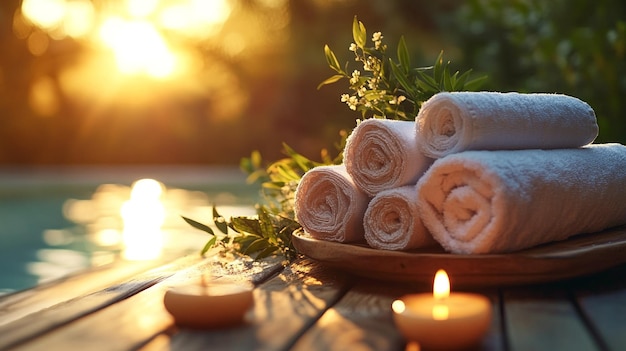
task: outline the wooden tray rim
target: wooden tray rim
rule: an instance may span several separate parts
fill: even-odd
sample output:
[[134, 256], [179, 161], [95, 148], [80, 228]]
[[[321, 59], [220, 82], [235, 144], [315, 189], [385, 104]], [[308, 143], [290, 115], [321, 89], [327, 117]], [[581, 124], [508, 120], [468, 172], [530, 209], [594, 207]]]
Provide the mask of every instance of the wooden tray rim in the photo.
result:
[[313, 238], [303, 231], [294, 231], [292, 241], [298, 251], [308, 257], [344, 271], [360, 276], [385, 281], [419, 283], [431, 283], [435, 271], [440, 268], [445, 269], [457, 285], [470, 286], [512, 285], [539, 283], [567, 279], [598, 272], [626, 262], [626, 224], [597, 233], [578, 235], [565, 240], [546, 244], [512, 253], [471, 255], [446, 253], [440, 248], [405, 251], [394, 251], [374, 249], [364, 244], [350, 244], [319, 240]]

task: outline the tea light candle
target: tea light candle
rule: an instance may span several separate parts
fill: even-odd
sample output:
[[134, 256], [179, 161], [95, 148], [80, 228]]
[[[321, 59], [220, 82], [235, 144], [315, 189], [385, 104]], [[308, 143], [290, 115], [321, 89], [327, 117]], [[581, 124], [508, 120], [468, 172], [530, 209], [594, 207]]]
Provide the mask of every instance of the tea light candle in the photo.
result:
[[177, 325], [194, 328], [224, 328], [242, 323], [246, 313], [254, 303], [252, 287], [230, 282], [206, 282], [203, 278], [200, 283], [176, 286], [167, 290], [164, 297], [164, 304], [166, 309], [174, 318]]
[[435, 276], [433, 287], [433, 294], [418, 294], [406, 295], [393, 302], [392, 307], [394, 320], [401, 333], [409, 340], [417, 342], [422, 348], [443, 350], [464, 348], [475, 345], [482, 339], [489, 328], [491, 317], [491, 306], [489, 300], [481, 295], [465, 293], [450, 293], [450, 285], [448, 277], [444, 270], [439, 270]]

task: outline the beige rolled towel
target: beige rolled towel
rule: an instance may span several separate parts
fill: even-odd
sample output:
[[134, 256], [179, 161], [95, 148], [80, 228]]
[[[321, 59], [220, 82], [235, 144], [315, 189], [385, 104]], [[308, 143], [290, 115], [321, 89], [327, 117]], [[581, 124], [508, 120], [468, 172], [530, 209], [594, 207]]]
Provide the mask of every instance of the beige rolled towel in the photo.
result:
[[358, 187], [372, 197], [377, 193], [383, 190], [416, 183], [418, 179], [433, 162], [431, 158], [425, 157], [418, 147], [416, 137], [414, 121], [403, 121], [380, 119], [369, 119], [360, 123], [353, 131], [347, 141], [344, 153], [344, 161], [347, 170]]
[[369, 201], [369, 197], [358, 189], [348, 174], [344, 165], [334, 165], [332, 166], [319, 166], [308, 171], [302, 178], [297, 187], [295, 195], [295, 214], [297, 220], [307, 233], [316, 239], [341, 242], [351, 242], [363, 240], [363, 217]]
[[415, 184], [381, 191], [371, 200], [365, 213], [364, 226], [365, 239], [370, 246], [377, 249], [394, 250], [405, 250], [436, 245], [435, 241], [422, 223], [419, 214], [418, 199]]
[[572, 148], [586, 145], [594, 141], [599, 131], [594, 111], [588, 104], [574, 97], [558, 94], [549, 94], [539, 93], [533, 94], [486, 92], [446, 92], [437, 94], [424, 103], [416, 118], [419, 147], [425, 155], [434, 158], [439, 158], [449, 154], [469, 150], [524, 149], [537, 149]]
[[549, 242], [565, 239], [575, 234], [590, 233], [626, 223], [626, 147], [618, 144], [595, 144], [576, 149], [497, 151], [469, 151], [447, 156], [436, 161], [417, 184], [420, 212], [424, 224], [443, 247], [452, 253], [477, 254], [511, 252]]

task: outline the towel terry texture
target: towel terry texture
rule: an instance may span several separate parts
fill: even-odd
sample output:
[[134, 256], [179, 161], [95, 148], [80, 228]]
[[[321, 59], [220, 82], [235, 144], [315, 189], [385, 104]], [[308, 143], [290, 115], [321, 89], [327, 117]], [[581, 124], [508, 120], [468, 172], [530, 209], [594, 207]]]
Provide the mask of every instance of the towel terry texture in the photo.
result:
[[565, 239], [576, 234], [596, 232], [614, 226], [626, 223], [626, 147], [618, 144], [595, 144], [576, 149], [500, 151], [469, 151], [447, 156], [436, 161], [417, 184], [417, 189], [422, 220], [434, 237], [444, 248], [453, 253], [476, 254], [510, 252], [552, 241]]
[[363, 217], [369, 201], [369, 197], [358, 189], [348, 174], [344, 165], [334, 165], [332, 166], [319, 166], [308, 171], [301, 179], [296, 190], [294, 206], [296, 218], [303, 228], [313, 237], [317, 239], [341, 242], [350, 242], [363, 240]]
[[418, 179], [432, 163], [432, 159], [424, 156], [417, 145], [414, 121], [401, 121], [381, 119], [369, 119], [360, 123], [353, 131], [347, 141], [344, 151], [344, 161], [347, 170], [357, 186], [372, 197], [377, 193], [383, 190], [416, 183]]
[[364, 235], [368, 245], [376, 249], [395, 250], [404, 250], [435, 245], [436, 243], [423, 224], [419, 216], [419, 210], [415, 185], [405, 186], [381, 191], [371, 200], [365, 213], [364, 222]]
[[446, 92], [436, 94], [424, 103], [416, 118], [417, 141], [421, 150], [426, 156], [437, 158], [466, 150], [537, 149], [575, 148], [589, 144], [597, 137], [599, 129], [594, 111], [588, 104], [574, 97], [558, 94], [535, 93], [531, 94], [487, 92]]

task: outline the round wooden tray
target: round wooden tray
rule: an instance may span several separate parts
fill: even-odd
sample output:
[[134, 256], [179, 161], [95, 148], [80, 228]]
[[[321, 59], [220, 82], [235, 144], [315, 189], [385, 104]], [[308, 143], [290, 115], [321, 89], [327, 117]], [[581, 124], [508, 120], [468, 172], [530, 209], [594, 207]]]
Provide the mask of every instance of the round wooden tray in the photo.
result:
[[359, 276], [389, 281], [431, 284], [436, 270], [441, 269], [446, 270], [454, 286], [473, 286], [514, 285], [547, 282], [571, 278], [601, 271], [626, 262], [626, 225], [596, 233], [579, 235], [563, 241], [555, 242], [508, 254], [464, 255], [446, 253], [440, 248], [405, 251], [391, 251], [374, 249], [364, 244], [346, 244], [315, 239], [303, 231], [296, 231], [293, 235], [293, 244], [299, 252], [313, 259], [336, 268]]

